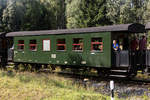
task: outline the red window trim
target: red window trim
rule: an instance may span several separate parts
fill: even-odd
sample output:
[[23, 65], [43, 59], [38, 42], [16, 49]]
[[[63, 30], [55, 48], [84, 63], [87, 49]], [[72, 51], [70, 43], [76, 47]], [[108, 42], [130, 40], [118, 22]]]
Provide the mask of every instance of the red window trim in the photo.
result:
[[24, 44], [18, 44], [18, 46], [24, 46]]
[[51, 51], [51, 40], [49, 39], [43, 39], [42, 42], [43, 47], [42, 51], [44, 51], [44, 40], [49, 40], [50, 42], [50, 50], [47, 51]]
[[[56, 45], [57, 45], [57, 51], [66, 51], [66, 39], [64, 39], [65, 40], [65, 43], [62, 43], [62, 44], [59, 43], [58, 45], [58, 40], [61, 40], [61, 39], [57, 39], [57, 44]], [[58, 48], [59, 46], [64, 46], [64, 50], [58, 50]], [[62, 39], [62, 40], [64, 40]]]
[[72, 44], [73, 46], [78, 45], [82, 45], [80, 44]]
[[63, 51], [63, 50], [58, 50], [59, 45], [60, 46], [64, 46], [64, 50], [65, 52], [66, 48], [66, 44], [57, 44], [57, 51]]
[[57, 44], [57, 46], [66, 46], [66, 44]]
[[[81, 44], [71, 44], [74, 46], [81, 46]], [[71, 49], [74, 51], [83, 51], [83, 47], [84, 48], [83, 46], [82, 50], [75, 50]], [[74, 47], [73, 46], [73, 48], [74, 48]]]
[[[23, 51], [24, 49], [24, 40], [18, 40], [18, 49], [19, 51]], [[23, 43], [19, 43], [19, 41], [23, 41]], [[23, 46], [23, 49], [19, 48], [19, 47]]]
[[[37, 44], [29, 44], [29, 47], [30, 51], [37, 51]], [[30, 48], [35, 46], [35, 49], [34, 50]]]
[[93, 42], [90, 44], [103, 44], [103, 42]]
[[[91, 42], [91, 51], [98, 51], [102, 52], [103, 50], [103, 42]], [[102, 49], [100, 50], [94, 50], [93, 47], [94, 44], [101, 44], [102, 45]]]
[[[77, 43], [76, 45], [76, 43], [72, 44], [73, 48], [72, 46], [72, 51], [83, 51], [84, 46], [83, 48], [82, 46], [82, 50], [75, 50], [73, 49], [75, 45], [76, 46], [81, 46], [82, 45], [83, 47], [83, 40], [81, 43]], [[82, 39], [84, 38], [73, 38], [73, 43], [74, 41], [74, 39], [84, 40]]]

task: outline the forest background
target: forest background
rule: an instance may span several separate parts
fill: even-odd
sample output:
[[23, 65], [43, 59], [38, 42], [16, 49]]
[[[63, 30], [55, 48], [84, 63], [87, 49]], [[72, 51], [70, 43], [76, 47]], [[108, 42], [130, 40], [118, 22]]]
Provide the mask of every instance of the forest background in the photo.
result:
[[19, 31], [42, 30], [61, 29], [69, 28], [67, 29], [74, 28], [80, 28], [89, 27], [100, 26], [116, 24], [137, 23], [146, 24], [149, 20], [150, 22], [150, 0], [0, 0], [0, 31], [2, 32]]

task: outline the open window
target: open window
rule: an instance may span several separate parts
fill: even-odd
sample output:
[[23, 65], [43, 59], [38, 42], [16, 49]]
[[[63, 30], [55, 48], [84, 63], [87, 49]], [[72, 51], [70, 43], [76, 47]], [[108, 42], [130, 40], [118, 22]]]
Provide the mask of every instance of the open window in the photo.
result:
[[24, 49], [24, 40], [18, 40], [18, 50], [23, 51]]
[[98, 37], [99, 38], [92, 38], [91, 41], [91, 50], [93, 51], [97, 51], [102, 52], [103, 50], [103, 45], [102, 38]]
[[66, 50], [66, 43], [65, 39], [57, 39], [57, 50], [64, 51]]
[[83, 38], [74, 38], [73, 40], [73, 44], [72, 44], [73, 46], [73, 50], [76, 51], [82, 51], [83, 49]]
[[29, 44], [31, 52], [32, 51], [36, 51], [37, 49], [37, 44], [36, 40], [30, 40], [30, 44]]
[[43, 51], [50, 51], [50, 40], [46, 39], [48, 40], [44, 39], [46, 40], [43, 40]]

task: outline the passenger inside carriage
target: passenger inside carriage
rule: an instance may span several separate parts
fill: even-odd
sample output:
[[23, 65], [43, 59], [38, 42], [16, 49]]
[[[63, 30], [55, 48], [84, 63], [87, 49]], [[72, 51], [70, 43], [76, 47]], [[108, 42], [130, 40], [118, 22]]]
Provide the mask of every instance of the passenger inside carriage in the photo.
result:
[[142, 68], [142, 74], [144, 71], [145, 66], [146, 68], [146, 55], [147, 43], [146, 36], [142, 36], [142, 38], [139, 42], [139, 56], [140, 60], [139, 61], [140, 65]]
[[139, 46], [139, 41], [137, 37], [138, 36], [134, 36], [132, 40], [131, 41], [130, 46], [130, 50], [133, 52], [137, 51]]
[[147, 45], [147, 43], [146, 36], [142, 36], [142, 38], [139, 42], [139, 50], [142, 51], [146, 51]]
[[120, 50], [119, 45], [116, 40], [113, 40], [113, 50], [115, 51], [119, 51]]

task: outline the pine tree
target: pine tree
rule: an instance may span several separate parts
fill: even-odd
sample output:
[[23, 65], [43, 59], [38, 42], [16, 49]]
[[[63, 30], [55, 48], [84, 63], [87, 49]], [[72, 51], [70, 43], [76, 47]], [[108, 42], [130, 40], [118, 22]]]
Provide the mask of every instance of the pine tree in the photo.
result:
[[119, 24], [120, 22], [120, 11], [121, 7], [124, 3], [123, 4], [122, 0], [107, 0], [107, 7], [106, 5], [107, 9], [106, 7], [107, 12], [107, 16], [110, 21], [114, 24]]
[[147, 0], [147, 3], [145, 3], [145, 7], [144, 10], [143, 8], [144, 12], [143, 18], [145, 24], [146, 23], [150, 21], [150, 0]]
[[106, 17], [106, 0], [77, 0], [79, 1], [75, 0], [67, 0], [67, 6], [66, 10], [67, 20], [67, 27], [70, 28], [76, 28], [97, 26], [109, 24], [109, 20]]
[[6, 7], [7, 3], [7, 0], [0, 0], [0, 32], [5, 30], [4, 29], [4, 28], [3, 24], [2, 19], [3, 12]]
[[107, 16], [113, 23], [114, 24], [118, 24], [133, 23], [143, 23], [144, 21], [143, 19], [143, 15], [145, 11], [144, 11], [146, 7], [147, 0], [108, 0], [107, 3]]
[[143, 17], [145, 11], [146, 11], [147, 2], [150, 0], [132, 0], [132, 3], [135, 14], [135, 19], [137, 23], [144, 23], [144, 17], [143, 19], [144, 15]]

